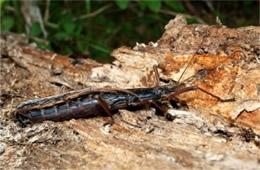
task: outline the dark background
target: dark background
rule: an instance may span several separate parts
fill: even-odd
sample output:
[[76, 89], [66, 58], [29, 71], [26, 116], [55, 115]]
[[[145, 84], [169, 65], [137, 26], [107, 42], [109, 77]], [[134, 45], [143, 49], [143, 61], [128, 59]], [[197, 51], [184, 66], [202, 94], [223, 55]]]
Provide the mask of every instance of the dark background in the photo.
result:
[[[216, 24], [216, 15], [220, 19], [223, 24], [233, 28], [252, 25], [259, 26], [259, 1], [174, 1], [176, 0], [169, 1], [155, 0], [151, 1], [145, 0], [128, 1], [130, 0], [96, 1], [84, 0], [78, 1], [58, 0], [32, 1], [14, 1], [0, 0], [1, 10], [1, 33], [5, 32], [26, 33], [29, 42], [35, 42], [39, 48], [43, 48], [73, 57], [82, 57], [91, 58], [103, 62], [110, 62], [114, 59], [108, 55], [112, 50], [121, 46], [134, 46], [136, 42], [145, 43], [158, 40], [164, 31], [164, 26], [178, 14], [184, 14], [187, 18], [189, 24], [193, 23], [210, 24], [208, 25]], [[26, 19], [31, 21], [31, 23], [26, 22]]]

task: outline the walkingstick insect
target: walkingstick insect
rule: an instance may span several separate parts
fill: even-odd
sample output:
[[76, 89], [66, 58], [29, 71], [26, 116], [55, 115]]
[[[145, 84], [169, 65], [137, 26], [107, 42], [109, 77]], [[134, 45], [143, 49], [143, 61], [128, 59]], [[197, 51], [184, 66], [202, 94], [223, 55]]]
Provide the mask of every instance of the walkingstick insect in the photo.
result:
[[[114, 121], [111, 112], [120, 109], [126, 109], [132, 107], [147, 105], [151, 105], [160, 111], [165, 112], [165, 110], [158, 104], [164, 100], [169, 100], [172, 98], [176, 98], [176, 95], [190, 91], [200, 90], [200, 91], [209, 95], [215, 98], [221, 102], [229, 102], [234, 101], [234, 98], [228, 99], [223, 99], [197, 86], [192, 86], [186, 87], [186, 84], [183, 82], [175, 81], [167, 85], [161, 86], [158, 71], [156, 66], [153, 67], [154, 71], [156, 80], [156, 86], [149, 88], [121, 89], [84, 89], [70, 92], [54, 96], [32, 100], [27, 101], [20, 104], [15, 112], [15, 116], [18, 121], [25, 125], [29, 123], [45, 121], [45, 120], [60, 121], [67, 120], [75, 118], [83, 118], [98, 115], [104, 112], [111, 117], [111, 125]], [[208, 69], [205, 69], [198, 72], [195, 76], [200, 76], [206, 73]]]

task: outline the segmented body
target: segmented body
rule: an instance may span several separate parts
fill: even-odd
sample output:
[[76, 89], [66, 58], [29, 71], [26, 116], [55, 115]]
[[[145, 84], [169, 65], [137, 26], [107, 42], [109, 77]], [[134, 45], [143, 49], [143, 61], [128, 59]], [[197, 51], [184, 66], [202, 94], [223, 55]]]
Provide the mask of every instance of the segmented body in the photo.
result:
[[176, 86], [164, 86], [153, 88], [142, 88], [123, 90], [92, 90], [86, 89], [78, 91], [74, 91], [60, 95], [50, 97], [27, 101], [18, 106], [18, 108], [15, 112], [15, 116], [21, 123], [25, 124], [33, 122], [37, 122], [47, 120], [59, 121], [64, 120], [75, 118], [82, 118], [97, 115], [104, 111], [102, 107], [99, 99], [102, 99], [108, 107], [110, 111], [126, 108], [133, 106], [143, 105], [147, 103], [155, 102], [168, 97], [171, 93], [175, 91]]
[[[227, 99], [223, 99], [197, 86], [192, 86], [186, 87], [186, 83], [174, 82], [170, 85], [164, 86], [160, 86], [158, 73], [156, 67], [154, 67], [157, 82], [157, 86], [152, 88], [121, 89], [98, 89], [94, 90], [90, 89], [85, 89], [77, 91], [74, 91], [59, 95], [34, 100], [30, 100], [25, 102], [18, 106], [17, 110], [15, 112], [15, 118], [23, 124], [42, 121], [47, 120], [60, 121], [75, 118], [81, 118], [93, 116], [100, 114], [104, 111], [108, 114], [111, 115], [110, 111], [127, 108], [129, 107], [143, 105], [153, 103], [156, 108], [162, 111], [163, 110], [156, 102], [171, 98], [171, 97], [175, 98], [176, 95], [189, 91], [200, 90], [200, 91], [213, 97], [222, 102], [231, 102], [236, 100], [233, 98]], [[205, 75], [209, 69], [203, 69], [193, 76], [183, 81], [189, 81]]]

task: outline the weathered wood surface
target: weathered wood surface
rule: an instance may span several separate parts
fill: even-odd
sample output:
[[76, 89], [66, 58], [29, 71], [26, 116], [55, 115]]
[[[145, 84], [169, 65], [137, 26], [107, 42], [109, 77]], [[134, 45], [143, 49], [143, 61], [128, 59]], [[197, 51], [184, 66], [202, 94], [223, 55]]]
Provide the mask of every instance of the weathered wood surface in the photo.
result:
[[[14, 168], [31, 169], [46, 168], [103, 169], [107, 168], [116, 169], [211, 169], [259, 169], [260, 152], [259, 148], [260, 138], [260, 101], [259, 97], [260, 73], [259, 55], [260, 51], [259, 37], [260, 33], [259, 27], [248, 27], [237, 29], [228, 28], [224, 26], [188, 25], [183, 17], [178, 16], [165, 27], [166, 31], [158, 41], [147, 45], [139, 44], [133, 48], [123, 47], [115, 50], [112, 54], [116, 59], [113, 64], [100, 64], [91, 60], [84, 59], [78, 60], [50, 52], [38, 50], [32, 45], [26, 44], [22, 37], [14, 34], [1, 35], [1, 88], [0, 141], [0, 168]], [[62, 92], [89, 87], [101, 88], [106, 86], [121, 88], [152, 87], [155, 81], [152, 70], [153, 65], [158, 65], [161, 78], [178, 80], [184, 69], [190, 61], [190, 64], [182, 79], [183, 80], [202, 69], [211, 68], [209, 72], [201, 78], [188, 83], [197, 85], [223, 98], [236, 97], [236, 102], [222, 103], [211, 97], [198, 91], [182, 94], [177, 97], [187, 102], [189, 110], [184, 111], [168, 110], [177, 117], [171, 122], [155, 114], [155, 110], [151, 108], [134, 111], [120, 110], [118, 114], [114, 115], [116, 123], [110, 128], [102, 126], [109, 119], [105, 117], [98, 117], [60, 122], [53, 122], [49, 121], [22, 128], [12, 118], [12, 112], [18, 104], [26, 100], [58, 94]]]

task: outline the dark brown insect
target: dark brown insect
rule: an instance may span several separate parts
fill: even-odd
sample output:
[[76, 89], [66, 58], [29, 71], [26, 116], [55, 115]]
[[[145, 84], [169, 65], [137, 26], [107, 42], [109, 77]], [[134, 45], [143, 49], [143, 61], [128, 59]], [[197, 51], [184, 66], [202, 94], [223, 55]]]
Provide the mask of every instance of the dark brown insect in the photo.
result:
[[[26, 124], [34, 122], [38, 122], [46, 120], [59, 121], [66, 120], [74, 118], [81, 118], [93, 116], [97, 115], [105, 111], [111, 118], [113, 124], [113, 118], [110, 111], [132, 107], [140, 106], [148, 104], [152, 104], [157, 109], [164, 112], [164, 109], [160, 107], [157, 103], [166, 100], [173, 98], [178, 94], [183, 93], [188, 91], [199, 90], [207, 94], [212, 96], [222, 102], [234, 101], [234, 98], [225, 100], [201, 88], [196, 86], [186, 87], [184, 83], [176, 82], [172, 82], [170, 85], [160, 86], [160, 82], [158, 72], [156, 67], [154, 67], [154, 70], [157, 84], [156, 87], [149, 88], [123, 89], [98, 89], [94, 90], [86, 89], [75, 91], [70, 92], [63, 94], [34, 100], [30, 100], [20, 104], [15, 112], [15, 116], [17, 120], [23, 124]], [[198, 72], [195, 76], [200, 76], [204, 74], [208, 71], [205, 69]]]

